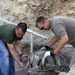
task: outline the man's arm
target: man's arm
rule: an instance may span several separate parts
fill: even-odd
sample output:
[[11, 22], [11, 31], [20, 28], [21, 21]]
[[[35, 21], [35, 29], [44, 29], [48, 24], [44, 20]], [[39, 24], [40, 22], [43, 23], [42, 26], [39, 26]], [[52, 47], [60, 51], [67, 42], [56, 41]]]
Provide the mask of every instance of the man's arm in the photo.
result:
[[56, 36], [55, 36], [51, 39], [52, 40], [48, 42], [48, 44], [41, 48], [40, 51], [43, 51], [50, 48], [50, 47], [58, 41], [58, 37]]
[[49, 47], [50, 47], [58, 41], [58, 37], [56, 36], [55, 35], [47, 45]]
[[9, 51], [12, 56], [17, 63], [22, 67], [24, 67], [24, 65], [20, 62], [15, 53], [13, 49], [13, 44], [7, 44]]
[[55, 56], [55, 54], [57, 54], [64, 46], [69, 40], [68, 36], [67, 35], [63, 35], [65, 36], [62, 36], [58, 45], [54, 50], [55, 51], [46, 51], [46, 52], [43, 57], [42, 62], [43, 64], [45, 59], [47, 56]]
[[69, 40], [68, 35], [65, 35], [61, 37], [60, 40], [59, 44], [57, 46], [54, 51], [54, 54], [58, 54], [56, 53], [59, 52]]
[[18, 40], [17, 39], [14, 43], [14, 45], [15, 49], [22, 59], [22, 60], [27, 61], [28, 60], [28, 56], [30, 55], [26, 54], [23, 54], [19, 46], [20, 41]]
[[18, 54], [21, 55], [22, 53], [19, 46], [20, 42], [21, 41], [17, 40], [14, 42], [14, 47]]

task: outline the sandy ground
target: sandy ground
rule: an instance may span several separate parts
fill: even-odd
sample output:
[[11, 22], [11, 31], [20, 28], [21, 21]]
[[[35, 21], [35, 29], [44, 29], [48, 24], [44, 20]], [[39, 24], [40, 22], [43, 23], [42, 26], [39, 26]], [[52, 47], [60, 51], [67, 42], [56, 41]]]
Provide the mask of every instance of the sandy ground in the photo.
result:
[[[16, 75], [27, 75], [24, 69], [22, 68], [15, 62], [15, 67]], [[46, 72], [39, 72], [39, 74], [27, 74], [30, 75], [59, 75], [57, 74], [53, 71], [48, 71]], [[67, 72], [69, 71], [68, 67], [64, 67], [64, 71]]]
[[[15, 65], [16, 75], [27, 75], [24, 70], [24, 69], [20, 67], [16, 62]], [[59, 75], [57, 74], [53, 71], [49, 71], [47, 72], [41, 72], [38, 74], [33, 74], [36, 75]]]
[[[46, 73], [40, 73], [40, 74], [36, 74], [36, 75], [59, 75], [52, 71], [49, 72], [46, 72]], [[24, 72], [24, 70], [18, 71], [16, 72], [16, 75], [26, 75], [26, 73]], [[35, 74], [34, 74], [35, 75]]]

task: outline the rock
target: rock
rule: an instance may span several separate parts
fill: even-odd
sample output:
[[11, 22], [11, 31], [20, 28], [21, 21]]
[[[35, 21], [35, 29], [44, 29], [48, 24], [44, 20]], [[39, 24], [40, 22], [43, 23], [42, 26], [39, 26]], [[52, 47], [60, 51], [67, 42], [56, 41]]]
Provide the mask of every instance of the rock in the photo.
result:
[[68, 73], [62, 72], [58, 75], [75, 75], [75, 63], [71, 68], [71, 69]]

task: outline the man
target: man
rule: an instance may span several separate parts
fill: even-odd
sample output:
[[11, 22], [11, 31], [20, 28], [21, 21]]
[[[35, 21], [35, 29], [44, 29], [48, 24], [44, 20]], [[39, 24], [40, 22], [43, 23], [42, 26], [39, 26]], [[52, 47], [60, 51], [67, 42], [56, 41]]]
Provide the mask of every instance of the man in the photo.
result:
[[18, 53], [22, 59], [26, 61], [27, 60], [26, 56], [27, 58], [27, 55], [23, 55], [23, 54], [20, 49], [18, 45], [19, 45], [19, 42], [25, 33], [26, 33], [27, 29], [27, 24], [22, 22], [20, 22], [17, 26], [13, 25], [1, 25], [0, 28], [0, 75], [15, 75], [14, 63], [13, 59], [22, 67], [24, 67], [23, 63], [19, 60], [14, 52], [14, 47], [15, 49]]
[[[53, 18], [50, 20], [45, 17], [41, 16], [37, 18], [36, 21], [36, 27], [40, 29], [41, 30], [50, 30], [51, 29], [55, 35], [54, 37], [53, 35], [53, 37], [49, 43], [45, 46], [40, 49], [41, 50], [48, 49], [59, 40], [60, 40], [56, 48], [51, 52], [52, 51], [47, 51], [47, 54], [46, 52], [45, 57], [48, 55], [54, 56], [56, 54], [65, 46], [65, 44], [69, 43], [70, 44], [74, 47], [75, 43], [75, 19], [67, 17], [58, 16]], [[75, 49], [72, 55], [72, 58], [70, 63], [70, 67], [69, 65], [70, 69], [71, 67], [75, 62]]]

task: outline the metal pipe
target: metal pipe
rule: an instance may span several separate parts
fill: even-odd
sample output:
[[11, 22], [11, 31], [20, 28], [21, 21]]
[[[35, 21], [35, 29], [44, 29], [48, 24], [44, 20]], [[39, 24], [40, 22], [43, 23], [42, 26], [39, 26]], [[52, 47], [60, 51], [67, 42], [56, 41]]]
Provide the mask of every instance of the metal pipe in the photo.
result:
[[31, 32], [30, 36], [31, 34], [31, 38], [29, 39], [31, 39], [30, 48], [30, 53], [33, 53], [33, 34]]

